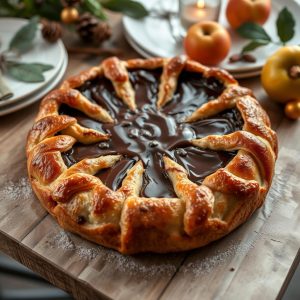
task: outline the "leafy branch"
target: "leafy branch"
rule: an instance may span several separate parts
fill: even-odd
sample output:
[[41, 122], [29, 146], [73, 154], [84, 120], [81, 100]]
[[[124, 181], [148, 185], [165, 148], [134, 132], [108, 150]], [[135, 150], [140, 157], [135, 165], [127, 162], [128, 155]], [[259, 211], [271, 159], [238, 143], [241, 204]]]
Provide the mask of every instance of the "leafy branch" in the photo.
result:
[[32, 46], [33, 45], [33, 41], [36, 35], [37, 30], [39, 21], [39, 17], [35, 16], [24, 26], [18, 31], [16, 33], [9, 43], [9, 50], [12, 51], [17, 51], [19, 54], [27, 52]]
[[[39, 63], [24, 63], [16, 61], [16, 60], [21, 54], [25, 53], [31, 49], [38, 29], [39, 17], [33, 17], [28, 23], [19, 29], [11, 40], [9, 44], [9, 48], [0, 54], [0, 70], [3, 72], [8, 74], [15, 79], [20, 81], [33, 83], [40, 82], [45, 80], [43, 73], [53, 68], [53, 66], [51, 65]], [[1, 77], [1, 83], [3, 80]]]
[[104, 7], [112, 11], [119, 12], [129, 16], [133, 18], [140, 18], [144, 17], [148, 15], [148, 11], [146, 9], [140, 2], [129, 0], [110, 0], [106, 1], [102, 2], [103, 7]]
[[263, 27], [257, 24], [249, 22], [244, 24], [237, 29], [239, 35], [247, 39], [252, 40], [242, 48], [242, 54], [249, 52], [263, 46], [265, 46], [271, 43], [278, 45], [284, 45], [294, 37], [295, 31], [295, 24], [296, 26], [295, 20], [291, 12], [285, 7], [280, 11], [276, 21], [277, 33], [280, 41], [274, 41], [265, 30]]
[[[46, 0], [42, 1], [30, 0], [22, 1], [24, 0], [8, 0], [4, 1], [0, 1], [0, 16], [20, 17], [27, 18], [37, 15], [51, 20], [60, 21], [60, 13], [63, 8], [63, 6], [60, 0]], [[133, 0], [81, 0], [78, 8], [81, 13], [88, 12], [102, 20], [108, 19], [107, 18], [104, 8], [112, 11], [119, 12], [134, 18], [141, 18], [147, 16], [149, 12], [147, 10], [141, 3]]]

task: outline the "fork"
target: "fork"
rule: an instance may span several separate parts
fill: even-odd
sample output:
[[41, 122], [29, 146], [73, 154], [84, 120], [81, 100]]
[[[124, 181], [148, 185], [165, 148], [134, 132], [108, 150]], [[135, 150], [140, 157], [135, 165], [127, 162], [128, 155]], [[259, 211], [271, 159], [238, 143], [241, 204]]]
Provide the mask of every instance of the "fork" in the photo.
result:
[[[170, 9], [170, 6], [168, 7], [165, 6], [166, 1], [159, 0], [155, 2], [155, 3], [150, 11], [149, 17], [165, 19], [168, 21], [169, 28], [172, 36], [176, 43], [181, 43], [184, 36], [184, 34], [181, 25], [179, 21], [179, 17], [178, 8], [174, 10]], [[168, 1], [168, 4], [170, 4], [170, 1]]]

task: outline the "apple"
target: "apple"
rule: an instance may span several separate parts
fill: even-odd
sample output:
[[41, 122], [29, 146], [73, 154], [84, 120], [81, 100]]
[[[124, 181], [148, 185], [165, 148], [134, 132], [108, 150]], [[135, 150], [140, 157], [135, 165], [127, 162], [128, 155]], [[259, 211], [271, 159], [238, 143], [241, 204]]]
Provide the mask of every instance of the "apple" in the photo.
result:
[[192, 59], [197, 61], [203, 64], [210, 65], [216, 65], [222, 61], [228, 54], [230, 49], [231, 44], [231, 40], [230, 36], [228, 32], [224, 27], [217, 23], [212, 21], [204, 21], [193, 25], [190, 27], [184, 40], [184, 46], [186, 54]]
[[226, 10], [227, 19], [230, 25], [235, 29], [239, 27], [243, 24], [247, 22], [252, 22], [257, 23], [261, 25], [265, 23], [270, 15], [271, 9], [271, 0], [229, 0]]
[[262, 69], [261, 76], [261, 82], [265, 90], [271, 99], [277, 102], [286, 103], [292, 100], [300, 100], [300, 46], [286, 46], [280, 48], [274, 53], [268, 57]]

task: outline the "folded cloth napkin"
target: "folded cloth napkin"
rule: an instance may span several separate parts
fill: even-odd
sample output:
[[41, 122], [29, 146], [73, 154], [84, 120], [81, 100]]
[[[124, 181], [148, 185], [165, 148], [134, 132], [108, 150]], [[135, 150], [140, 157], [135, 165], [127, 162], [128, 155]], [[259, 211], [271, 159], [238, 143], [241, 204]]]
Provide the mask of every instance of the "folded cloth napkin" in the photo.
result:
[[11, 98], [13, 95], [12, 91], [9, 88], [5, 82], [3, 78], [3, 76], [1, 70], [0, 71], [0, 101], [3, 100], [5, 100]]

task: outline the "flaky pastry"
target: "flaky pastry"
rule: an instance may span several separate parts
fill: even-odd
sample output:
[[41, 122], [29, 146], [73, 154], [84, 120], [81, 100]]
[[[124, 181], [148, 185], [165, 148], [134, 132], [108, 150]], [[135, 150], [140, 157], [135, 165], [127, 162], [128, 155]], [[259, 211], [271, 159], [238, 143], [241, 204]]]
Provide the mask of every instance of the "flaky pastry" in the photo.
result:
[[[239, 86], [235, 79], [225, 71], [215, 68], [209, 68], [188, 59], [184, 55], [169, 59], [157, 58], [122, 61], [115, 57], [106, 59], [98, 66], [94, 67], [64, 81], [60, 88], [49, 93], [42, 101], [35, 123], [29, 133], [26, 147], [28, 171], [33, 189], [40, 201], [50, 214], [54, 216], [62, 227], [87, 239], [126, 254], [150, 251], [159, 253], [188, 250], [205, 245], [226, 235], [249, 218], [255, 210], [261, 206], [271, 185], [277, 153], [277, 136], [270, 126], [269, 118], [250, 90]], [[194, 135], [188, 142], [189, 151], [203, 151], [231, 153], [232, 157], [224, 166], [218, 168], [198, 182], [191, 180], [191, 172], [171, 155], [162, 153], [160, 165], [172, 187], [174, 195], [169, 197], [148, 197], [141, 192], [145, 183], [145, 171], [148, 167], [142, 159], [137, 159], [126, 171], [118, 186], [109, 187], [97, 174], [111, 168], [125, 157], [122, 153], [86, 157], [67, 166], [63, 155], [77, 145], [106, 145], [111, 139], [114, 132], [102, 131], [98, 127], [90, 128], [80, 123], [79, 118], [65, 114], [59, 110], [63, 107], [67, 107], [96, 122], [112, 128], [119, 122], [109, 109], [92, 100], [80, 89], [84, 84], [102, 78], [111, 83], [115, 96], [132, 114], [130, 118], [135, 118], [134, 114], [140, 109], [139, 96], [131, 79], [132, 73], [137, 70], [160, 73], [155, 103], [157, 114], [164, 118], [163, 111], [172, 104], [183, 73], [190, 74], [206, 82], [213, 80], [223, 87], [220, 94], [213, 99], [209, 99], [187, 114], [178, 123], [185, 131], [199, 122], [213, 117], [234, 109], [241, 117], [243, 123], [239, 130], [232, 130], [227, 134], [208, 134], [204, 136]], [[138, 131], [138, 135], [132, 138], [138, 138], [139, 133], [151, 136], [149, 144], [152, 148], [158, 145], [149, 131]], [[189, 85], [189, 78], [184, 85], [180, 83], [186, 89]], [[174, 152], [172, 147], [168, 153]]]

